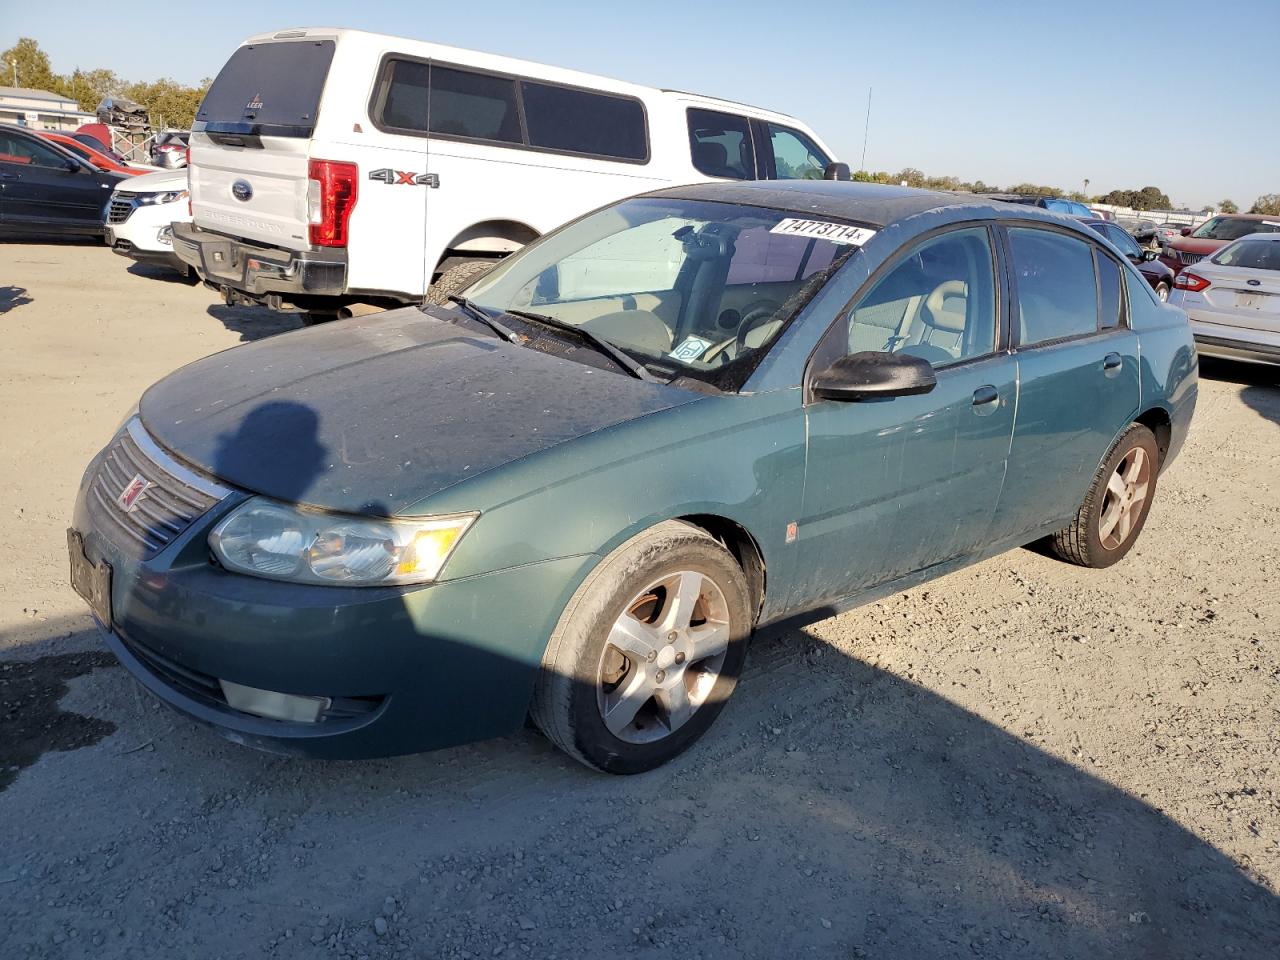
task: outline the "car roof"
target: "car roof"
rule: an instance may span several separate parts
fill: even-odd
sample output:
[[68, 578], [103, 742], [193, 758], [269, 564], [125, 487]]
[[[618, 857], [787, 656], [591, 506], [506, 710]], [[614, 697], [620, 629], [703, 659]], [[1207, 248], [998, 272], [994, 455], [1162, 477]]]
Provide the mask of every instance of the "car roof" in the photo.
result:
[[1061, 224], [1063, 217], [1035, 208], [1003, 204], [981, 195], [928, 190], [888, 185], [847, 181], [819, 180], [762, 180], [706, 183], [656, 190], [643, 196], [714, 201], [772, 208], [799, 215], [834, 216], [879, 228], [929, 210], [962, 207], [1004, 213], [1016, 209], [1020, 218], [1033, 218]]

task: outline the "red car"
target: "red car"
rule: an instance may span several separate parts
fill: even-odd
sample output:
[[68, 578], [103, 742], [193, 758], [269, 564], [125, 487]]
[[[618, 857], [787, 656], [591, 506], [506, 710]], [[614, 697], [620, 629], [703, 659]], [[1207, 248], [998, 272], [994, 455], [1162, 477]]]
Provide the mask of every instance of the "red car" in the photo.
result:
[[117, 161], [88, 145], [68, 135], [42, 131], [41, 136], [74, 153], [100, 170], [131, 176], [136, 176], [156, 172], [155, 168], [128, 165]]
[[1217, 215], [1195, 228], [1184, 227], [1180, 230], [1181, 236], [1166, 243], [1158, 259], [1177, 274], [1186, 267], [1210, 256], [1229, 242], [1252, 233], [1280, 232], [1280, 216], [1245, 214]]

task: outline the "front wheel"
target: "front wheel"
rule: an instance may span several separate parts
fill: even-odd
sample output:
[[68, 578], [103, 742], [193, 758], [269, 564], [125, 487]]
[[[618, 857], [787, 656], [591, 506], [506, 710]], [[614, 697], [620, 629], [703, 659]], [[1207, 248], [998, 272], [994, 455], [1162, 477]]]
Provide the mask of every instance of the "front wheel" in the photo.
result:
[[448, 297], [466, 289], [494, 266], [495, 261], [491, 259], [470, 259], [455, 262], [442, 272], [438, 278], [430, 285], [425, 299], [429, 303], [443, 306], [449, 303]]
[[1170, 294], [1170, 289], [1168, 284], [1162, 281], [1156, 286], [1155, 291], [1157, 298], [1162, 302], [1167, 302]]
[[1094, 568], [1106, 568], [1126, 555], [1135, 543], [1149, 513], [1155, 494], [1159, 463], [1159, 452], [1155, 437], [1147, 427], [1134, 423], [1129, 426], [1115, 442], [1101, 466], [1072, 524], [1049, 537], [1049, 546], [1054, 554], [1065, 561]]
[[570, 600], [545, 651], [531, 709], [532, 718], [548, 739], [580, 762], [607, 773], [632, 774], [655, 768], [683, 752], [709, 728], [734, 689], [744, 663], [746, 642], [752, 626], [749, 592], [743, 572], [730, 551], [702, 530], [678, 521], [665, 521], [626, 542], [602, 561]]

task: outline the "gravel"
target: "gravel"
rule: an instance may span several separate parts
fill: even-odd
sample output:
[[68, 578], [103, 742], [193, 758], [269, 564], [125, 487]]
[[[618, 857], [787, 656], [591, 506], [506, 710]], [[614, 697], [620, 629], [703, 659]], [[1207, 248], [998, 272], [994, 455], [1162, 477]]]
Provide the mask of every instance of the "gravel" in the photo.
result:
[[741, 687], [713, 730], [690, 754], [654, 774], [624, 779], [591, 774], [531, 733], [422, 756], [357, 763], [291, 761], [242, 749], [154, 704], [102, 651], [81, 605], [65, 584], [64, 529], [80, 471], [145, 385], [177, 365], [293, 322], [215, 305], [210, 291], [160, 279], [96, 246], [0, 245], [0, 273], [24, 292], [0, 300], [7, 349], [0, 351], [0, 494], [0, 940], [7, 958], [358, 958], [783, 957], [1204, 958], [1277, 956], [1280, 934], [1280, 604], [1272, 582], [1280, 564], [1280, 393], [1269, 371], [1208, 363], [1189, 448], [1161, 482], [1155, 509], [1135, 553], [1111, 571], [1085, 572], [1024, 549], [753, 648]]

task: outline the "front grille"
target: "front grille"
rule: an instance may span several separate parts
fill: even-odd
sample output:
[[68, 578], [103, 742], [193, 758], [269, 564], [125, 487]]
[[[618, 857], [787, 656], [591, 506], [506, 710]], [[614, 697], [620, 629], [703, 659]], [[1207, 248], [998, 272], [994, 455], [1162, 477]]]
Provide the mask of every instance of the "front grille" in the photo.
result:
[[118, 225], [126, 222], [134, 210], [136, 205], [132, 200], [112, 197], [109, 204], [107, 221], [109, 225]]
[[89, 491], [89, 512], [98, 530], [120, 546], [141, 554], [144, 559], [152, 557], [232, 491], [180, 464], [158, 447], [135, 417], [102, 454]]
[[1179, 260], [1182, 264], [1187, 265], [1194, 264], [1205, 258], [1204, 255], [1192, 253], [1184, 251], [1177, 251]]

